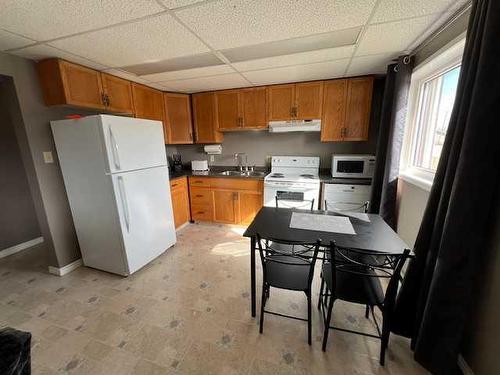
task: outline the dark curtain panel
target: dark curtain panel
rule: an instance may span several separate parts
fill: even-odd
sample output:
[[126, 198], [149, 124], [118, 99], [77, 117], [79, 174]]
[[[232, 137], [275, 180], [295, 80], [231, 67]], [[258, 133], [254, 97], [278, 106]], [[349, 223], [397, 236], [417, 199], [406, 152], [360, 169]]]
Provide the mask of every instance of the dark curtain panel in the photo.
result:
[[455, 104], [431, 192], [414, 248], [416, 256], [409, 266], [397, 302], [395, 315], [399, 320], [392, 329], [396, 332], [411, 337], [416, 360], [435, 374], [450, 374], [455, 371], [464, 325], [474, 303], [475, 288], [481, 286], [474, 283], [478, 272], [479, 259], [488, 253], [484, 251], [486, 232], [492, 213], [494, 194], [500, 187], [500, 125], [500, 62], [500, 2], [492, 0], [478, 0], [473, 3]]
[[386, 80], [386, 84], [382, 109], [382, 116], [376, 155], [377, 159], [372, 186], [372, 194], [370, 208], [371, 213], [379, 213], [390, 226], [395, 229], [397, 220], [396, 212], [397, 185], [399, 173], [399, 165], [404, 133], [411, 76], [413, 68], [413, 59], [408, 56], [400, 56], [396, 64], [389, 65]]

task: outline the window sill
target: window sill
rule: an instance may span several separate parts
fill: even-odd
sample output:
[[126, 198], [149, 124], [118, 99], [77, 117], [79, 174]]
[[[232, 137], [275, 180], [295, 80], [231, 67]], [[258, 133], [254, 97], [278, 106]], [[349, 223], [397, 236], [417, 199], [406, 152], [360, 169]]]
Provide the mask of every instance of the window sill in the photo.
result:
[[425, 178], [416, 174], [411, 171], [404, 171], [399, 174], [399, 178], [404, 181], [411, 184], [416, 186], [426, 191], [430, 191], [432, 186], [433, 181], [429, 178]]

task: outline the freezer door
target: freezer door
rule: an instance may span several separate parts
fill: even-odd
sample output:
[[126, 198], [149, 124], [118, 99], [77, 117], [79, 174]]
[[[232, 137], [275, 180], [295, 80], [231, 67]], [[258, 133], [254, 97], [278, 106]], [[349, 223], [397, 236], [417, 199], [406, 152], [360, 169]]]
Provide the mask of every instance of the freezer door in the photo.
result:
[[156, 168], [144, 169], [131, 172], [115, 174], [111, 176], [116, 198], [126, 256], [130, 275], [175, 244], [176, 239], [167, 167], [158, 167]]
[[102, 115], [101, 131], [107, 158], [108, 173], [119, 173], [134, 170], [159, 166], [163, 166], [167, 164], [163, 132], [163, 126], [160, 121], [156, 121], [115, 116], [110, 116]]

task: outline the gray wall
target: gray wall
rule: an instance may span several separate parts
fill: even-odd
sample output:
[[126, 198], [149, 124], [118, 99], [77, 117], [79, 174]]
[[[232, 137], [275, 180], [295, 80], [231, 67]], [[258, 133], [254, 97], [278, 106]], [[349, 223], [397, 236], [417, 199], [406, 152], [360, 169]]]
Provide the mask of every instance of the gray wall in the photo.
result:
[[[249, 165], [268, 166], [269, 162], [269, 156], [280, 155], [307, 156], [321, 156], [321, 168], [329, 168], [331, 164], [331, 154], [336, 153], [364, 153], [375, 154], [378, 131], [379, 119], [384, 81], [383, 77], [375, 80], [370, 127], [369, 140], [365, 142], [330, 142], [326, 143], [320, 142], [320, 132], [292, 133], [271, 133], [267, 131], [225, 132], [222, 144], [222, 155], [216, 155], [213, 165], [218, 166], [235, 166], [234, 153], [246, 153]], [[177, 152], [181, 153], [183, 162], [187, 163], [193, 160], [209, 160], [201, 145], [179, 145], [177, 146], [167, 146], [166, 151], [168, 156]]]
[[[49, 261], [51, 266], [62, 267], [81, 257], [61, 173], [58, 163], [52, 136], [48, 121], [60, 119], [71, 113], [86, 113], [75, 109], [46, 107], [43, 102], [41, 91], [33, 62], [22, 58], [5, 54], [0, 52], [0, 74], [12, 77], [17, 96], [10, 95], [7, 99], [11, 118], [18, 141], [32, 196], [38, 221], [49, 255]], [[55, 164], [44, 164], [42, 156], [42, 151], [53, 151]]]
[[14, 128], [10, 115], [8, 104], [5, 98], [9, 95], [15, 95], [12, 83], [0, 75], [0, 169], [1, 173], [0, 180], [0, 251], [19, 244], [35, 239], [41, 235], [29, 186]]

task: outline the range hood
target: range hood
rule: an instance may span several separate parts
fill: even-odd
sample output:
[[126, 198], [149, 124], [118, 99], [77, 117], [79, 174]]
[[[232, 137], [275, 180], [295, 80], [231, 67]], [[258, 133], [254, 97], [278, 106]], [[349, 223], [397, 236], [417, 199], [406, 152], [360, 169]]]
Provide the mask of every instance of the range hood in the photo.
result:
[[321, 129], [321, 119], [314, 119], [312, 120], [302, 120], [280, 121], [269, 121], [269, 132], [275, 132], [273, 133], [284, 132], [319, 132]]

